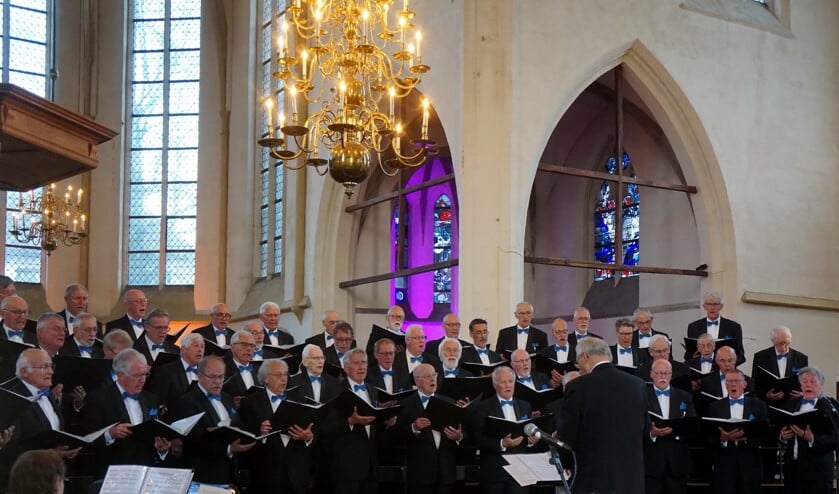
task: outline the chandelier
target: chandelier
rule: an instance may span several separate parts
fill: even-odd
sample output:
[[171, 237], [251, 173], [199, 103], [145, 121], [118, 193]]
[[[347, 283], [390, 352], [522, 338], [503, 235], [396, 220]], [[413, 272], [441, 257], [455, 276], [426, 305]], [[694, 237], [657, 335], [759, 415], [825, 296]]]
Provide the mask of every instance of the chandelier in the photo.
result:
[[[422, 63], [421, 50], [422, 35], [412, 22], [415, 14], [404, 0], [401, 9], [391, 13], [392, 0], [290, 0], [280, 34], [276, 39], [277, 69], [273, 76], [281, 80], [291, 103], [291, 116], [287, 119], [279, 104], [275, 106], [272, 97], [265, 99], [269, 134], [257, 141], [289, 169], [296, 170], [312, 165], [320, 176], [329, 172], [331, 177], [344, 186], [347, 197], [351, 197], [356, 186], [368, 177], [371, 166], [371, 151], [376, 153], [378, 164], [385, 174], [392, 177], [405, 166], [417, 167], [439, 152], [436, 143], [428, 138], [429, 100], [422, 101], [422, 123], [419, 138], [409, 139], [405, 136], [408, 125], [396, 113], [396, 101], [407, 97], [431, 68]], [[296, 52], [288, 43], [291, 28], [304, 48]], [[300, 104], [306, 112], [310, 103], [318, 110], [307, 117], [297, 111]], [[318, 153], [321, 145], [329, 150], [329, 160], [321, 158]], [[379, 109], [387, 106], [387, 115]], [[381, 158], [386, 151], [391, 158]]]
[[52, 184], [36, 197], [35, 191], [24, 192], [19, 193], [18, 211], [12, 214], [12, 228], [7, 231], [20, 243], [29, 243], [37, 245], [49, 255], [62, 243], [67, 246], [77, 245], [87, 236], [86, 229], [86, 215], [81, 205], [83, 192], [80, 187], [74, 195], [72, 186], [68, 186], [67, 190], [62, 200], [55, 195], [55, 184]]

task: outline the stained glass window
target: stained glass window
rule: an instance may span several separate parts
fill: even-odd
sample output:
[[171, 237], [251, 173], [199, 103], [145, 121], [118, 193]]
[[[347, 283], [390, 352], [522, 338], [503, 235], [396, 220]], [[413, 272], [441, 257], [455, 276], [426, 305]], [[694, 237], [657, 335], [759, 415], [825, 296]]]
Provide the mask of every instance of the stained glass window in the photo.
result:
[[[446, 194], [442, 194], [436, 199], [434, 210], [434, 228], [433, 232], [434, 238], [434, 263], [449, 261], [451, 256], [452, 242], [451, 230], [452, 226], [452, 207], [451, 200]], [[451, 303], [451, 267], [434, 270], [434, 304]]]
[[[259, 236], [258, 254], [259, 262], [259, 278], [282, 273], [282, 243], [284, 204], [284, 168], [281, 162], [271, 158], [266, 148], [259, 146], [258, 174]], [[284, 94], [281, 80], [272, 75], [278, 70], [276, 59], [272, 54], [272, 41], [277, 39], [281, 24], [278, 19], [285, 15], [286, 2], [282, 0], [262, 0], [258, 28], [261, 34], [257, 48], [260, 59], [258, 66], [257, 80], [261, 81], [260, 96], [263, 101], [271, 97], [276, 113], [284, 113]], [[261, 136], [267, 136], [268, 132], [267, 112], [261, 111], [257, 113], [257, 124]]]
[[[596, 261], [607, 263], [615, 263], [615, 240], [617, 216], [616, 211], [617, 203], [615, 197], [614, 182], [603, 181], [599, 189], [594, 212], [594, 256]], [[640, 201], [638, 188], [637, 184], [626, 184], [626, 189], [620, 201], [623, 217], [620, 229], [622, 236], [622, 264], [629, 266], [635, 266], [639, 263], [640, 235]], [[623, 176], [635, 178], [635, 174], [629, 154], [624, 152], [621, 165]], [[595, 269], [595, 281], [614, 278], [614, 270], [604, 269]], [[611, 155], [605, 163], [606, 172], [610, 174], [617, 174], [617, 159]], [[636, 276], [637, 272], [625, 270], [620, 273], [621, 277]]]
[[130, 139], [128, 203], [128, 284], [137, 286], [194, 285], [195, 273], [196, 214], [199, 121], [200, 21], [201, 0], [136, 0], [130, 3], [131, 27], [129, 61], [129, 84]]
[[[49, 0], [0, 1], [0, 65], [2, 65], [2, 82], [14, 84], [39, 96], [51, 99], [52, 80], [46, 76], [51, 69], [53, 52], [51, 33], [53, 18], [53, 2]], [[24, 244], [16, 240], [7, 232], [4, 244], [3, 267], [2, 272], [17, 282], [37, 283], [41, 282], [42, 253], [39, 245]], [[6, 224], [11, 226], [13, 215], [18, 212], [20, 194], [9, 191], [6, 195], [4, 206]], [[37, 199], [42, 189], [36, 189], [33, 193]]]

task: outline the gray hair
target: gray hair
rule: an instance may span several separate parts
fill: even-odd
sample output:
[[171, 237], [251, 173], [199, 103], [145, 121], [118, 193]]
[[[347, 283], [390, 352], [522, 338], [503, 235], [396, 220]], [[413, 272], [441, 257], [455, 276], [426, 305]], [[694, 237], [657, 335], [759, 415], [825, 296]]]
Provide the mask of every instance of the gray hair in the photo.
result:
[[[52, 319], [60, 321], [63, 325], [65, 322], [64, 318], [58, 314], [53, 312], [46, 312], [41, 315], [37, 320], [36, 331], [41, 330]], [[6, 297], [5, 301], [11, 297]]]
[[151, 320], [154, 319], [164, 317], [168, 320], [171, 320], [169, 313], [162, 309], [153, 309], [150, 313], [146, 314], [145, 318], [143, 319], [143, 323], [144, 327], [151, 327]]
[[697, 342], [708, 340], [709, 340], [713, 343], [715, 343], [714, 338], [710, 333], [703, 333], [697, 338]]
[[274, 365], [280, 365], [285, 372], [288, 373], [288, 365], [283, 359], [275, 358], [264, 360], [259, 368], [257, 376], [258, 380], [260, 384], [264, 385], [265, 378], [269, 372], [269, 368]]
[[259, 310], [259, 314], [262, 315], [270, 308], [273, 309], [277, 309], [279, 312], [280, 308], [279, 305], [273, 302], [268, 301], [260, 305]]
[[321, 348], [317, 345], [313, 344], [307, 344], [303, 349], [301, 355], [302, 358], [305, 359], [310, 358], [311, 354], [311, 353], [314, 349]]
[[200, 341], [203, 343], [204, 339], [202, 335], [198, 333], [192, 332], [182, 337], [180, 341], [180, 345], [182, 350], [186, 347], [190, 346], [196, 341]]
[[492, 375], [492, 383], [497, 384], [500, 378], [500, 374], [505, 372], [510, 373], [514, 378], [515, 376], [513, 369], [505, 365], [500, 365], [493, 370]]
[[717, 303], [724, 305], [724, 300], [721, 294], [715, 291], [708, 291], [703, 295], [702, 302], [704, 304], [710, 299]]
[[592, 357], [605, 357], [607, 361], [611, 361], [611, 351], [607, 343], [603, 340], [599, 338], [590, 337], [578, 342], [576, 348], [577, 355], [584, 353]]
[[645, 314], [649, 316], [651, 318], [653, 317], [651, 311], [647, 308], [637, 308], [633, 313], [633, 319], [637, 319], [639, 315]]
[[656, 342], [657, 344], [659, 341], [663, 341], [668, 345], [666, 346], [671, 347], [671, 342], [668, 337], [662, 334], [656, 334], [651, 337], [649, 345], [650, 349]]
[[71, 296], [75, 292], [80, 290], [89, 293], [87, 288], [83, 285], [79, 283], [72, 283], [67, 285], [64, 291], [64, 297], [67, 298]]
[[122, 302], [126, 304], [129, 300], [130, 295], [135, 292], [139, 292], [141, 294], [145, 297], [145, 293], [142, 290], [134, 288], [130, 288], [132, 289], [126, 289], [122, 296]]
[[457, 349], [457, 357], [459, 361], [462, 355], [463, 347], [459, 340], [455, 338], [444, 337], [441, 341], [438, 347], [438, 356], [442, 362], [443, 356], [444, 345], [449, 342], [455, 342]]
[[203, 374], [207, 367], [210, 362], [216, 361], [221, 363], [224, 369], [226, 369], [226, 365], [223, 358], [215, 355], [205, 355], [199, 362], [197, 366], [198, 371]]
[[375, 342], [374, 345], [374, 353], [376, 353], [380, 351], [380, 349], [381, 345], [385, 344], [389, 344], [394, 346], [395, 349], [395, 343], [392, 339], [388, 338], [381, 338]]
[[779, 325], [772, 329], [770, 339], [772, 343], [774, 343], [778, 333], [782, 333], [791, 338], [792, 338], [791, 329], [785, 326]]
[[341, 360], [343, 368], [350, 364], [349, 363], [353, 355], [360, 354], [363, 356], [365, 364], [368, 360], [367, 355], [363, 349], [359, 348], [351, 348], [348, 352], [344, 354]]
[[620, 318], [615, 321], [615, 328], [617, 332], [621, 327], [628, 327], [632, 328], [633, 324], [631, 320], [627, 318]]
[[112, 368], [115, 372], [125, 374], [129, 373], [133, 362], [138, 361], [144, 364], [148, 364], [148, 363], [144, 355], [138, 351], [132, 348], [126, 348], [119, 352], [115, 357], [112, 364]]
[[126, 331], [121, 329], [114, 329], [107, 332], [102, 339], [103, 345], [105, 347], [116, 353], [115, 348], [116, 347], [123, 349], [131, 347], [133, 343], [132, 339]]
[[73, 329], [75, 330], [81, 327], [84, 321], [88, 321], [91, 320], [96, 321], [96, 317], [89, 313], [83, 312], [77, 315], [76, 315], [72, 325]]
[[34, 348], [23, 350], [23, 352], [18, 356], [15, 367], [15, 374], [19, 379], [22, 378], [21, 373], [21, 369], [30, 367], [32, 365], [32, 361], [31, 357], [41, 352], [49, 357], [48, 353], [40, 349]]
[[823, 385], [825, 381], [825, 376], [819, 369], [814, 366], [807, 366], [798, 370], [798, 377], [800, 382], [802, 375], [810, 375], [816, 377], [820, 382]]
[[253, 335], [248, 331], [244, 329], [240, 329], [235, 332], [231, 338], [230, 342], [231, 346], [234, 344], [238, 343], [242, 338], [242, 337], [246, 336], [249, 338], [253, 338]]

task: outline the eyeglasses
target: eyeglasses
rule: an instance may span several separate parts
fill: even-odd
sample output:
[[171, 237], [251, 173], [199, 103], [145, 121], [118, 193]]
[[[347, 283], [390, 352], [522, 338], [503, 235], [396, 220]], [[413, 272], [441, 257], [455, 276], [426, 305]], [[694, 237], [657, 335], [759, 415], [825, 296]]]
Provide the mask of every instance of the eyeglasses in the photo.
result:
[[521, 364], [530, 362], [530, 359], [520, 359], [518, 360], [512, 360], [511, 363], [516, 364]]
[[439, 376], [438, 375], [437, 373], [433, 373], [433, 374], [417, 376], [414, 376], [416, 380], [417, 379], [435, 379]]
[[376, 356], [377, 355], [384, 357], [390, 357], [395, 356], [395, 352], [393, 351], [383, 352], [379, 351], [381, 352], [376, 352]]
[[404, 316], [402, 315], [387, 315], [386, 317], [391, 319], [400, 320], [404, 320]]
[[39, 370], [43, 372], [45, 372], [48, 370], [55, 370], [56, 367], [55, 364], [42, 364], [44, 365], [37, 366], [33, 366], [27, 367], [31, 370]]
[[726, 383], [741, 383], [746, 382], [744, 379], [726, 379]]
[[325, 357], [323, 356], [310, 356], [305, 358], [309, 360], [313, 360], [320, 361], [325, 360]]
[[27, 316], [31, 313], [30, 312], [29, 310], [21, 310], [7, 309], [3, 309], [3, 311], [8, 312], [16, 316]]
[[279, 378], [284, 377], [288, 377], [288, 372], [284, 372], [280, 373], [267, 373], [268, 376], [278, 377]]
[[534, 313], [531, 311], [527, 311], [523, 312], [518, 312], [515, 314], [519, 315], [523, 315], [521, 316], [527, 315], [531, 315]]
[[235, 342], [237, 343], [233, 343], [233, 345], [237, 345], [251, 348], [255, 348], [256, 345], [254, 343], [242, 342]]
[[459, 323], [444, 323], [444, 326], [451, 327], [461, 327], [462, 325], [462, 324], [458, 322]]
[[342, 338], [334, 338], [336, 342], [347, 343], [349, 343], [353, 341], [353, 338], [349, 337], [350, 338], [344, 337]]
[[128, 303], [139, 303], [144, 304], [148, 303], [148, 299], [131, 299], [133, 300], [128, 300]]
[[662, 376], [668, 376], [672, 375], [672, 371], [653, 371], [652, 373], [653, 375]]
[[224, 374], [216, 375], [207, 374], [203, 372], [201, 372], [201, 374], [211, 381], [223, 381], [225, 377], [225, 375]]
[[229, 313], [218, 313], [214, 314], [214, 316], [219, 318], [228, 319], [232, 317], [233, 316]]
[[150, 377], [150, 373], [143, 373], [139, 374], [128, 374], [129, 377], [133, 378], [138, 380], [147, 379]]
[[631, 332], [619, 332], [618, 335], [621, 336], [631, 336], [634, 334]]
[[405, 338], [407, 339], [424, 340], [426, 340], [426, 336], [409, 336]]

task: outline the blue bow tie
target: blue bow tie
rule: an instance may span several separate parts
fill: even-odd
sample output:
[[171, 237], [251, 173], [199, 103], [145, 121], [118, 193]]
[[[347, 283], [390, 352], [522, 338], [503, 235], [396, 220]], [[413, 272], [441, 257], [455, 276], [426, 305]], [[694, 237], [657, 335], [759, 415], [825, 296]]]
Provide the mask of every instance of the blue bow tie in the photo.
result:
[[151, 349], [152, 351], [157, 350], [164, 350], [164, 344], [152, 344]]
[[526, 382], [533, 382], [533, 380], [531, 376], [526, 376], [528, 377], [518, 377], [519, 382], [525, 383]]
[[207, 393], [206, 395], [209, 400], [214, 400], [221, 401], [221, 395], [219, 394], [213, 394]]
[[517, 329], [517, 333], [520, 334], [526, 334], [528, 332], [529, 328], [524, 328], [526, 329]]
[[777, 354], [776, 356], [777, 360], [782, 360], [780, 359], [786, 358], [788, 357], [788, 353], [784, 353], [786, 354]]
[[392, 369], [390, 370], [381, 370], [381, 375], [384, 376], [392, 376], [394, 375], [394, 371]]
[[322, 382], [322, 377], [320, 376], [314, 376], [310, 375], [309, 378], [311, 383], [317, 382], [320, 383]]
[[367, 387], [366, 384], [359, 384], [361, 385], [356, 384], [354, 385], [353, 386], [353, 390], [354, 392], [358, 392], [359, 390], [363, 391], [367, 391]]
[[50, 389], [49, 387], [45, 387], [38, 390], [37, 395], [37, 399], [40, 399], [41, 397], [48, 396], [50, 393]]
[[280, 400], [284, 400], [286, 399], [286, 395], [284, 392], [283, 394], [271, 396], [271, 401], [272, 403], [277, 401]]
[[746, 404], [745, 403], [745, 399], [746, 398], [742, 397], [738, 399], [733, 399], [729, 398], [729, 402], [730, 406], [737, 405], [737, 404], [742, 405]]
[[140, 394], [132, 394], [127, 392], [123, 392], [122, 395], [123, 399], [128, 399], [139, 400]]
[[445, 369], [444, 372], [444, 377], [453, 376], [457, 377], [458, 373], [459, 375], [459, 370], [457, 369], [451, 370]]
[[21, 340], [24, 336], [24, 330], [17, 331], [11, 330], [7, 330], [7, 334], [9, 338], [21, 338]]
[[428, 402], [430, 398], [430, 396], [422, 395], [420, 395], [421, 403], [423, 403], [423, 404]]
[[93, 346], [88, 346], [78, 345], [78, 348], [80, 352], [92, 353], [93, 351]]
[[68, 315], [68, 324], [71, 325], [75, 321], [75, 317], [71, 315]]
[[652, 336], [652, 334], [647, 334], [639, 332], [639, 339], [642, 338], [651, 338]]
[[136, 320], [130, 319], [130, 324], [134, 327], [141, 327], [143, 326], [143, 322], [140, 320]]
[[251, 372], [253, 371], [253, 367], [252, 364], [247, 364], [249, 365], [239, 365], [238, 368], [239, 372], [243, 372], [246, 371]]
[[489, 355], [490, 350], [487, 348], [482, 349], [476, 348], [476, 352], [480, 355], [482, 354], [485, 355]]
[[586, 332], [586, 334], [576, 334], [575, 332], [575, 335], [578, 341], [589, 336]]
[[513, 400], [500, 400], [500, 404], [503, 406], [513, 406], [514, 404]]
[[619, 354], [631, 354], [632, 352], [632, 348], [620, 348], [619, 350]]
[[218, 336], [225, 335], [227, 331], [225, 330], [227, 329], [222, 329], [220, 330], [215, 330], [214, 332], [216, 336]]
[[720, 381], [724, 381], [725, 379], [725, 375], [724, 373], [720, 373]]
[[259, 349], [254, 350], [253, 355], [256, 356], [263, 356], [263, 353], [265, 351], [261, 348]]
[[705, 363], [713, 364], [713, 357], [700, 357], [700, 364]]
[[274, 337], [279, 338], [279, 331], [278, 329], [276, 330], [266, 330], [269, 337]]
[[413, 363], [419, 362], [422, 363], [423, 361], [423, 357], [424, 356], [420, 355], [415, 357], [410, 357], [410, 362]]
[[193, 373], [197, 374], [198, 371], [197, 366], [189, 366], [186, 368], [186, 372], [189, 373]]
[[568, 350], [568, 349], [567, 345], [554, 345], [554, 351], [557, 352], [562, 351], [567, 352]]
[[811, 405], [815, 406], [817, 400], [815, 399], [802, 399], [801, 404], [802, 405], [810, 404]]
[[337, 356], [339, 360], [343, 358], [344, 354], [345, 353], [341, 352], [336, 351]]
[[669, 388], [665, 390], [663, 390], [655, 389], [655, 395], [656, 397], [663, 396], [670, 396], [670, 390]]
[[329, 341], [333, 340], [333, 336], [327, 333], [325, 335], [325, 340], [328, 341]]
[[706, 327], [707, 326], [719, 326], [719, 320], [715, 320], [717, 321], [707, 321]]

